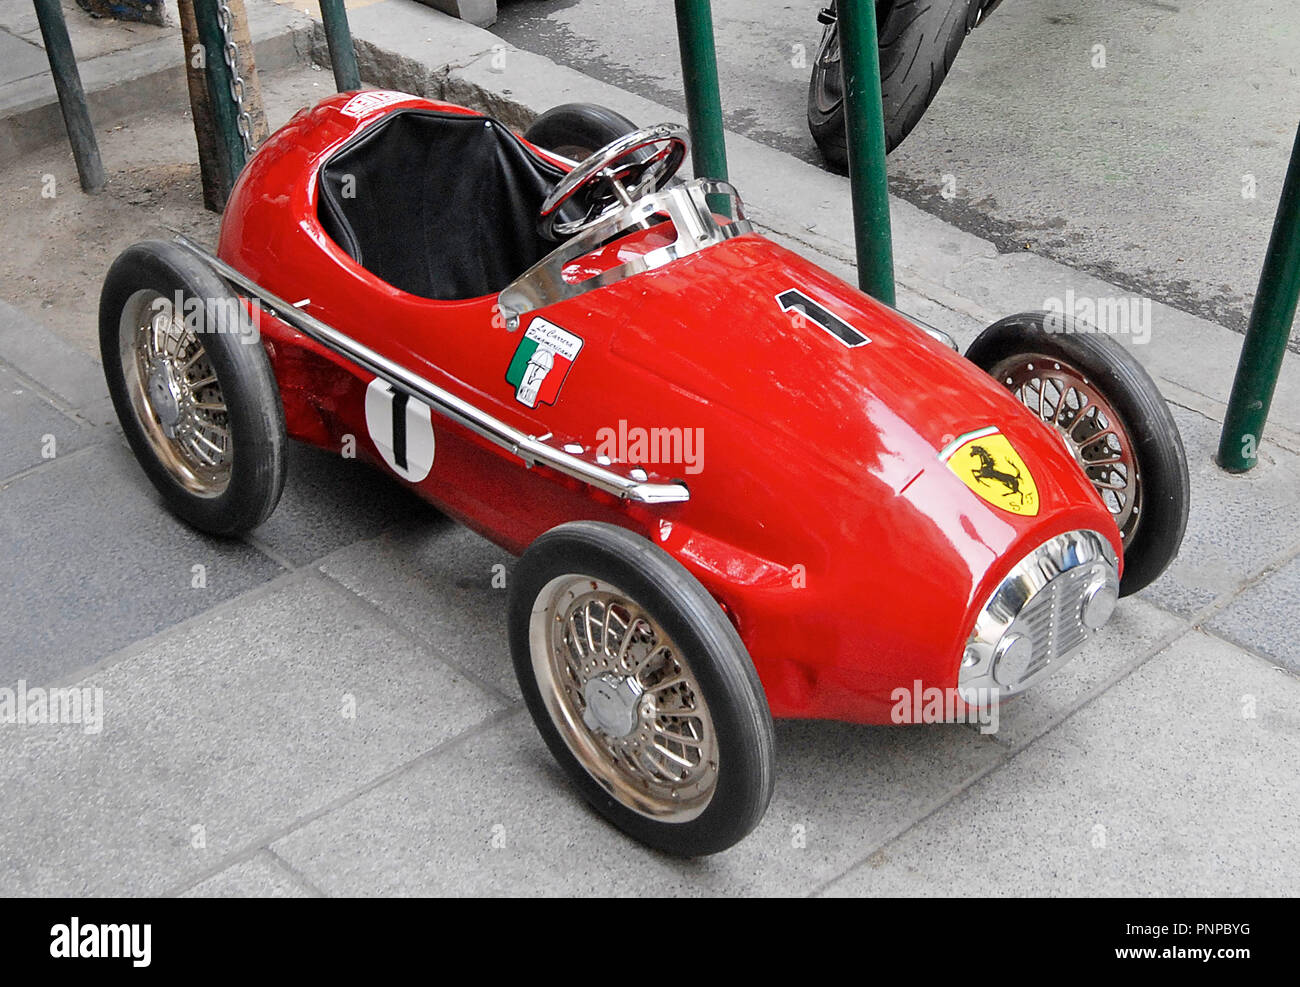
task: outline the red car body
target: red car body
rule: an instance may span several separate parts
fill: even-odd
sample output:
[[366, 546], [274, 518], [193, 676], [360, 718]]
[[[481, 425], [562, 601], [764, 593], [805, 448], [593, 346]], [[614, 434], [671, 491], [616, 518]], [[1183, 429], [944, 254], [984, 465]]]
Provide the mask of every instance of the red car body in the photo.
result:
[[[397, 290], [360, 266], [324, 232], [317, 213], [318, 171], [329, 155], [379, 118], [405, 106], [468, 114], [456, 106], [397, 96], [366, 113], [343, 113], [346, 94], [299, 113], [260, 150], [240, 177], [225, 211], [218, 254], [225, 263], [311, 315], [529, 435], [549, 435], [593, 458], [607, 429], [689, 429], [703, 440], [698, 472], [686, 473], [681, 463], [640, 462], [653, 481], [683, 480], [691, 495], [684, 503], [650, 504], [628, 502], [543, 466], [525, 468], [517, 457], [435, 413], [432, 469], [414, 482], [389, 465], [367, 428], [366, 397], [374, 376], [266, 313], [259, 326], [280, 387], [288, 430], [295, 439], [337, 451], [354, 441], [357, 453], [411, 485], [423, 498], [514, 554], [563, 521], [593, 519], [633, 529], [677, 558], [715, 597], [739, 629], [776, 716], [888, 723], [896, 688], [956, 688], [964, 646], [981, 607], [1017, 562], [1055, 535], [1084, 528], [1099, 532], [1123, 558], [1113, 519], [1057, 434], [991, 378], [894, 311], [758, 233], [739, 236], [659, 268], [542, 309], [540, 314], [583, 341], [553, 404], [523, 405], [506, 376], [523, 334], [508, 330], [493, 295], [461, 301], [432, 301]], [[955, 438], [993, 425], [1005, 436], [1036, 482], [1039, 506], [1034, 515], [1013, 513], [978, 495], [939, 456]], [[670, 238], [658, 227], [628, 235], [568, 266], [566, 278], [607, 269]], [[793, 288], [869, 337], [869, 345], [848, 346], [776, 301]]]

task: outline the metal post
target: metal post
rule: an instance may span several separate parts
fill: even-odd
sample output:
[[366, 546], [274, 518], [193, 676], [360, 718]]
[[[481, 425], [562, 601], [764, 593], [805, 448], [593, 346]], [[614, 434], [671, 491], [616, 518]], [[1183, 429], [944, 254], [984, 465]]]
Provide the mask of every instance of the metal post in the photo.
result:
[[678, 34], [688, 118], [692, 141], [692, 157], [695, 176], [724, 181], [728, 179], [724, 132], [710, 0], [675, 0]]
[[360, 90], [361, 83], [356, 55], [343, 0], [320, 0], [320, 9], [336, 85], [339, 92]]
[[1236, 473], [1244, 472], [1256, 466], [1258, 451], [1300, 298], [1300, 134], [1298, 130], [1257, 292], [1234, 381], [1219, 445], [1217, 461], [1224, 470]]
[[193, 0], [194, 12], [199, 41], [204, 51], [204, 67], [208, 85], [209, 102], [218, 140], [218, 148], [222, 169], [225, 173], [224, 189], [227, 194], [246, 163], [246, 152], [238, 128], [238, 109], [233, 98], [231, 75], [225, 57], [225, 42], [218, 18], [219, 0]]
[[862, 290], [888, 305], [895, 305], [895, 288], [886, 165], [886, 143], [882, 105], [875, 0], [838, 0], [839, 33], [844, 80], [844, 92], [850, 184], [852, 192], [859, 284]]
[[35, 10], [74, 157], [82, 190], [92, 194], [100, 192], [105, 184], [105, 173], [61, 6], [58, 0], [35, 0]]

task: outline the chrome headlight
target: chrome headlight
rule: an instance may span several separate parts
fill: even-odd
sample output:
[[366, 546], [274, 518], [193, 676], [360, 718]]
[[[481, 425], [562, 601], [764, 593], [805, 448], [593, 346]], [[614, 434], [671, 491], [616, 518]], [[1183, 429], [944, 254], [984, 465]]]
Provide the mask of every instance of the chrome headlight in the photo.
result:
[[1077, 530], [1054, 537], [1024, 557], [1002, 581], [981, 610], [964, 652], [959, 675], [959, 690], [974, 703], [980, 690], [996, 691], [1002, 697], [1020, 693], [1067, 659], [1110, 618], [1117, 601], [1119, 584], [1117, 560], [1109, 542], [1097, 531]]

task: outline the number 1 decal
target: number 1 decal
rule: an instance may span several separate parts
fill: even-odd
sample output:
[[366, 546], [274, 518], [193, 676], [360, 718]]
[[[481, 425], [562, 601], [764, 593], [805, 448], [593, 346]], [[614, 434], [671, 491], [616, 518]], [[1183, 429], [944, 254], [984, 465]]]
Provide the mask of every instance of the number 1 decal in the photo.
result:
[[377, 378], [368, 385], [365, 400], [366, 426], [371, 439], [385, 462], [398, 475], [411, 482], [419, 482], [430, 474], [434, 458], [435, 444], [430, 407], [397, 391], [385, 381]]
[[789, 289], [775, 297], [783, 312], [797, 311], [805, 318], [814, 323], [846, 346], [853, 348], [870, 342], [869, 337], [851, 326], [797, 289]]

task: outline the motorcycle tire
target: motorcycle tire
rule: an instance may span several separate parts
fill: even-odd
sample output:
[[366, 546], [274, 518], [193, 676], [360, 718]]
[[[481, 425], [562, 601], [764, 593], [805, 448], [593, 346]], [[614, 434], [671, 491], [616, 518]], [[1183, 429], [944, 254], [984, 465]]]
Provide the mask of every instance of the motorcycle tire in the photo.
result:
[[[877, 22], [887, 154], [897, 148], [916, 126], [943, 83], [971, 26], [971, 6], [968, 0], [877, 0]], [[828, 24], [816, 55], [808, 93], [807, 112], [810, 131], [828, 163], [839, 170], [848, 168], [838, 21]]]

